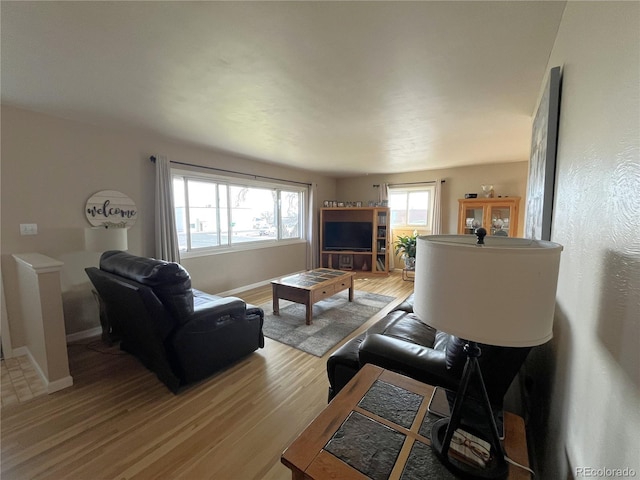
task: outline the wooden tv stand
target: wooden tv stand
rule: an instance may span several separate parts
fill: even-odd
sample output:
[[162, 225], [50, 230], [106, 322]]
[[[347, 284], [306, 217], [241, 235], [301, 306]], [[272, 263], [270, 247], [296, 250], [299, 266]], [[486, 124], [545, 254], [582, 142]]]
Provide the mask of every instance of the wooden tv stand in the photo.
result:
[[[390, 230], [389, 223], [390, 216], [388, 207], [333, 207], [331, 208], [322, 208], [320, 212], [320, 256], [321, 268], [340, 269], [341, 259], [347, 256], [351, 257], [347, 267], [342, 268], [346, 270], [351, 270], [357, 273], [364, 273], [374, 275], [389, 275]], [[338, 250], [324, 249], [325, 243], [325, 227], [328, 222], [370, 222], [372, 226], [372, 235], [366, 250]]]

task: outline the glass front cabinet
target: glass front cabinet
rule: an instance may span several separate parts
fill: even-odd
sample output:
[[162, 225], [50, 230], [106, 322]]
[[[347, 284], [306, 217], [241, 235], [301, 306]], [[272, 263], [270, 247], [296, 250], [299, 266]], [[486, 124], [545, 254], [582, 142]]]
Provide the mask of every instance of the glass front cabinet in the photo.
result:
[[459, 199], [459, 213], [458, 234], [474, 234], [475, 230], [480, 227], [484, 227], [487, 231], [487, 235], [497, 235], [513, 237], [518, 236], [518, 224], [520, 197], [505, 197], [501, 198], [489, 198]]

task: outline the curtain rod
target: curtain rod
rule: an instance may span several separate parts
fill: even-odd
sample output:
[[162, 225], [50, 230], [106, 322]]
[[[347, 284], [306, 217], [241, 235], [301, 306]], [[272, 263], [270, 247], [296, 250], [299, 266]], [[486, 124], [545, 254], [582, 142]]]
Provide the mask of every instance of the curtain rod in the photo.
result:
[[[434, 180], [432, 181], [415, 182], [403, 183], [390, 184], [387, 186], [391, 187], [396, 186], [420, 185], [435, 183], [437, 182]], [[380, 184], [373, 184], [373, 187], [380, 187]], [[447, 181], [444, 179], [440, 181], [442, 182], [440, 183], [444, 183]]]
[[[283, 182], [303, 185], [307, 186], [311, 186], [311, 183], [302, 182], [271, 177], [245, 173], [213, 167], [204, 166], [182, 162], [174, 161], [169, 162], [173, 164], [193, 167], [217, 171], [221, 172], [234, 174], [247, 176], [256, 179], [265, 179]], [[150, 161], [154, 163], [156, 162], [156, 157], [151, 155]]]

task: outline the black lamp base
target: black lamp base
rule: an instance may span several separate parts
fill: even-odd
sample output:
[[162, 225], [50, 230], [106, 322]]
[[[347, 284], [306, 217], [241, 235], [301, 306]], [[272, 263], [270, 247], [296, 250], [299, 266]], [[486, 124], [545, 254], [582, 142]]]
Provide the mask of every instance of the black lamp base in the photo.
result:
[[[506, 478], [508, 474], [508, 467], [499, 438], [493, 414], [478, 361], [481, 352], [477, 343], [468, 340], [464, 348], [467, 357], [460, 385], [455, 399], [451, 417], [440, 420], [432, 426], [431, 435], [431, 445], [436, 454], [446, 467], [463, 478], [498, 479]], [[490, 427], [490, 437], [488, 441], [491, 446], [491, 457], [487, 465], [483, 467], [470, 465], [449, 456], [450, 446], [455, 430], [461, 426], [463, 404], [470, 382], [476, 378], [481, 394], [480, 404], [483, 408]], [[468, 431], [472, 434], [481, 437], [477, 432]], [[469, 429], [465, 425], [465, 430]]]
[[[449, 419], [445, 418], [438, 421], [432, 426], [431, 435], [431, 444], [432, 448], [442, 463], [451, 471], [455, 474], [463, 478], [476, 479], [503, 479], [507, 478], [508, 472], [508, 464], [503, 458], [493, 455], [490, 461], [483, 467], [471, 465], [451, 457], [447, 454], [443, 454], [443, 448], [445, 435], [449, 424]], [[470, 431], [468, 433], [477, 434], [477, 432]], [[466, 426], [464, 430], [470, 430]]]

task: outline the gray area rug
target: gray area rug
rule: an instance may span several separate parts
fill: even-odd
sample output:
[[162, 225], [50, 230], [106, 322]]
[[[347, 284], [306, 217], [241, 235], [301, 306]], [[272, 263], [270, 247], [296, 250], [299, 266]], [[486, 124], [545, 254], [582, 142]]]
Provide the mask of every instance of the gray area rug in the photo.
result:
[[381, 295], [360, 291], [354, 292], [354, 302], [348, 302], [348, 291], [345, 290], [327, 299], [321, 301], [313, 305], [312, 325], [305, 325], [306, 305], [280, 300], [280, 316], [274, 316], [271, 302], [261, 305], [265, 313], [263, 331], [265, 336], [311, 354], [321, 357], [328, 351], [392, 301], [394, 297]]

